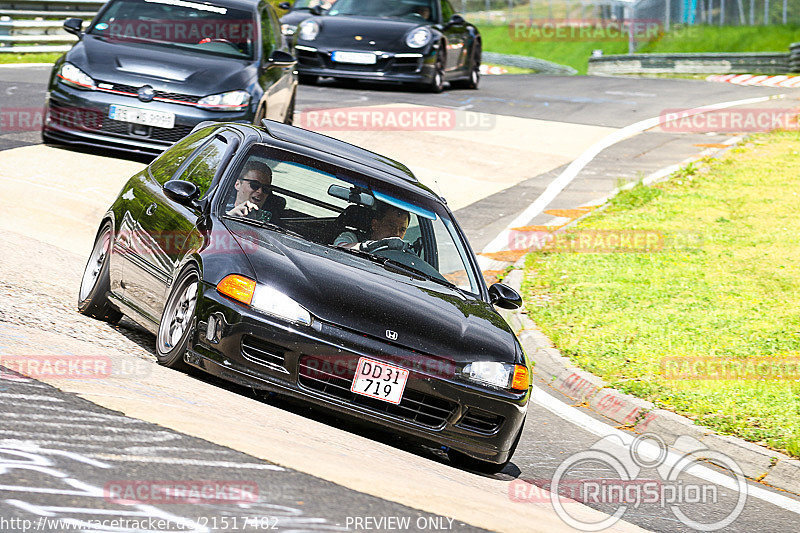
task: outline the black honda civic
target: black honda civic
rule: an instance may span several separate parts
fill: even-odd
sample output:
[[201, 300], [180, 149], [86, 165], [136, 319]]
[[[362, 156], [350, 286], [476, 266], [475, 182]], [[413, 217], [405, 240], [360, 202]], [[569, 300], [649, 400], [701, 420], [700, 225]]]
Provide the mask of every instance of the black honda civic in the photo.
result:
[[214, 0], [210, 2], [181, 0], [109, 0], [84, 32], [81, 19], [67, 19], [64, 28], [80, 38], [74, 47], [55, 62], [51, 73], [42, 130], [44, 141], [96, 146], [101, 145], [130, 151], [159, 153], [186, 135], [201, 121], [214, 120], [259, 123], [262, 118], [291, 122], [294, 110], [296, 87], [295, 61], [281, 32], [275, 8], [263, 0]]
[[479, 83], [482, 43], [478, 29], [456, 13], [448, 0], [337, 0], [328, 11], [312, 10], [311, 15], [297, 25], [295, 46], [301, 83], [315, 83], [320, 76], [355, 79], [411, 83], [433, 92], [440, 92], [448, 81], [455, 87], [477, 89]]
[[531, 390], [530, 365], [514, 333], [494, 307], [517, 308], [522, 300], [514, 290], [499, 283], [487, 288], [468, 242], [443, 199], [422, 185], [403, 164], [323, 135], [265, 120], [263, 128], [235, 123], [204, 123], [130, 179], [103, 218], [81, 284], [78, 307], [83, 314], [115, 322], [125, 314], [155, 334], [158, 362], [173, 368], [189, 365], [248, 387], [285, 394], [446, 449], [453, 463], [481, 471], [499, 471], [510, 460], [521, 434]]

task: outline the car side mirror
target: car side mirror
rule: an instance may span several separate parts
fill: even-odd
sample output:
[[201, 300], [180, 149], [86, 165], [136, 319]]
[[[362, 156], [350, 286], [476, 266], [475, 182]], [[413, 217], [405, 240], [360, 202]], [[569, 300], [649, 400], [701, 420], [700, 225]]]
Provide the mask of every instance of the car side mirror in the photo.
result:
[[494, 283], [489, 289], [490, 302], [495, 305], [504, 309], [518, 309], [523, 303], [522, 298], [517, 291], [508, 286], [501, 283]]
[[82, 39], [83, 34], [82, 30], [83, 20], [79, 18], [69, 18], [64, 21], [63, 25], [63, 29], [69, 33], [73, 34]]
[[285, 68], [294, 66], [297, 62], [295, 57], [288, 53], [280, 50], [276, 50], [271, 55], [264, 66], [265, 69], [276, 68]]
[[193, 183], [182, 180], [170, 180], [164, 184], [163, 189], [166, 196], [171, 200], [188, 207], [197, 207], [196, 202], [200, 195], [200, 192], [197, 186]]
[[290, 10], [292, 6], [293, 5], [289, 2], [280, 2], [277, 7], [283, 10]]
[[312, 15], [319, 16], [323, 15], [324, 12], [321, 6], [319, 4], [310, 8], [309, 11]]
[[462, 15], [458, 14], [454, 14], [446, 24], [447, 27], [453, 26], [464, 25], [466, 22]]

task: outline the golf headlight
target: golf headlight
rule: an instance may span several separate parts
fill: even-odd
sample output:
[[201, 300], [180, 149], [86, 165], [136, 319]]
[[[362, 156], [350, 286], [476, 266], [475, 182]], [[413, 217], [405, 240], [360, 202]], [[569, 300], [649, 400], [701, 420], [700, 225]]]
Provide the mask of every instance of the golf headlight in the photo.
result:
[[257, 310], [286, 320], [292, 322], [302, 324], [307, 326], [311, 324], [311, 314], [299, 304], [292, 299], [281, 292], [271, 287], [258, 284], [255, 289], [250, 306]]
[[67, 85], [80, 89], [89, 90], [93, 90], [96, 88], [95, 81], [89, 76], [77, 67], [69, 63], [65, 62], [61, 67], [58, 74], [60, 80]]
[[305, 20], [297, 27], [297, 31], [299, 36], [299, 39], [307, 41], [311, 41], [315, 40], [318, 35], [320, 31], [320, 26], [316, 21], [312, 20]]
[[283, 24], [281, 26], [281, 31], [284, 36], [293, 36], [297, 30], [297, 25]]
[[406, 36], [405, 42], [408, 47], [413, 48], [421, 48], [427, 45], [431, 42], [433, 35], [430, 29], [424, 26], [411, 30]]
[[206, 109], [213, 110], [223, 110], [221, 111], [241, 109], [247, 106], [250, 100], [250, 94], [246, 91], [239, 90], [207, 96], [198, 101], [198, 105]]
[[511, 389], [521, 391], [527, 390], [530, 385], [530, 381], [527, 367], [523, 365], [519, 365], [495, 362], [474, 362], [466, 365], [462, 370], [462, 377], [471, 381], [482, 384], [504, 389]]

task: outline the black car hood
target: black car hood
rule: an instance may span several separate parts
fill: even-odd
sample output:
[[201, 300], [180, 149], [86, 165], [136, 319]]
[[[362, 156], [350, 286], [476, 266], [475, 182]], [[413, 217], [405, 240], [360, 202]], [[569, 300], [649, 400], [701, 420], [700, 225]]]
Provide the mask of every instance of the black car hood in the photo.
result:
[[259, 282], [277, 288], [299, 303], [320, 320], [386, 341], [386, 330], [397, 332], [397, 339], [393, 342], [414, 350], [451, 359], [456, 364], [477, 359], [514, 363], [517, 352], [517, 340], [507, 324], [490, 304], [462, 294], [445, 286], [410, 278], [342, 251], [320, 246], [292, 237], [278, 236], [228, 223], [229, 228], [240, 243], [254, 270]]
[[282, 24], [288, 24], [296, 26], [304, 20], [313, 16], [306, 8], [301, 10], [294, 10], [289, 12], [279, 19]]
[[67, 55], [66, 60], [80, 68], [96, 80], [138, 87], [149, 83], [155, 90], [201, 96], [239, 89], [246, 89], [256, 76], [256, 69], [253, 62], [225, 57], [128, 42], [124, 43], [112, 43], [93, 35], [86, 35]]
[[[407, 21], [394, 19], [348, 16], [321, 16], [314, 19], [319, 23], [321, 28], [318, 37], [313, 41], [298, 41], [310, 46], [351, 50], [390, 51], [420, 52], [420, 50], [409, 48], [405, 43], [405, 37], [409, 31], [416, 27], [430, 25], [422, 21]], [[356, 36], [363, 37], [357, 41]]]

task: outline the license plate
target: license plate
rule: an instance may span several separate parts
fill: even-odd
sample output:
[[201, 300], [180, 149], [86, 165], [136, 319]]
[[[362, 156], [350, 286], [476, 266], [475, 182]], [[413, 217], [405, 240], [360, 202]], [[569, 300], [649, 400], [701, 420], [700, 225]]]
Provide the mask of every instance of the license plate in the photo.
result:
[[394, 404], [399, 404], [401, 400], [408, 377], [409, 371], [402, 368], [361, 357], [359, 361], [355, 377], [350, 391], [358, 394], [385, 401]]
[[362, 64], [368, 65], [377, 63], [377, 56], [372, 53], [350, 52], [334, 51], [331, 56], [332, 61], [341, 63]]
[[125, 106], [115, 105], [111, 105], [109, 111], [109, 118], [120, 121], [143, 125], [172, 129], [174, 126], [176, 116], [172, 113], [142, 109]]

